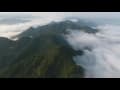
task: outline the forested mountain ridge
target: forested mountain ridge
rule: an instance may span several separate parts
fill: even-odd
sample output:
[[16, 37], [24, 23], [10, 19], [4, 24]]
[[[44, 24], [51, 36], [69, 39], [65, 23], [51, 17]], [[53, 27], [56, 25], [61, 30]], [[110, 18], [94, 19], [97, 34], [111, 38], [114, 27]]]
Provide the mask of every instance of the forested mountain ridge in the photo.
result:
[[70, 29], [75, 30], [73, 29], [81, 30], [85, 30], [83, 31], [90, 33], [94, 33], [98, 31], [86, 25], [83, 25], [79, 23], [66, 20], [67, 21], [57, 22], [53, 22], [47, 25], [41, 26], [34, 28], [32, 27], [22, 33], [17, 36], [16, 37], [20, 38], [16, 41], [14, 41], [4, 38], [0, 38], [0, 77], [8, 77], [17, 78], [15, 77], [22, 78], [30, 78], [28, 77], [37, 78], [72, 78], [76, 77], [80, 78], [84, 77], [84, 71], [82, 68], [82, 67], [76, 65], [73, 59], [73, 56], [78, 54], [81, 55], [85, 52], [81, 51], [74, 51], [70, 45], [68, 43], [63, 36], [63, 34], [67, 34], [67, 29]]

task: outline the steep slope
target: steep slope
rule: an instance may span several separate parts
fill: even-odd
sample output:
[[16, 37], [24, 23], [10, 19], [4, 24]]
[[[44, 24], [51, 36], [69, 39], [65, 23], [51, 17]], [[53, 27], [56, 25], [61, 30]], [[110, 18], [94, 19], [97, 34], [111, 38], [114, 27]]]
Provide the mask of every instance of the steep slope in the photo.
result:
[[13, 56], [13, 53], [10, 52], [13, 52], [13, 47], [15, 44], [16, 43], [6, 38], [4, 38], [0, 37], [0, 68], [2, 68], [2, 67], [7, 65], [9, 63], [8, 60], [9, 59], [11, 59], [9, 57]]
[[[14, 42], [15, 44], [10, 46], [13, 46], [12, 51], [9, 52], [12, 54], [10, 58], [7, 58], [7, 62], [5, 63], [9, 62], [9, 64], [5, 64], [5, 66], [1, 68], [0, 69], [0, 77], [16, 77], [23, 78], [21, 77], [28, 78], [30, 77], [35, 78], [52, 78], [50, 77], [59, 78], [65, 78], [80, 77], [78, 78], [84, 77], [84, 70], [79, 66], [77, 66], [73, 60], [73, 56], [76, 55], [81, 55], [84, 53], [81, 51], [74, 51], [68, 43], [63, 36], [63, 34], [67, 34], [67, 29], [75, 29], [84, 30], [89, 33], [95, 33], [96, 31], [89, 27], [84, 25], [85, 26], [82, 26], [79, 24], [69, 21], [62, 21], [64, 22], [55, 23], [51, 23], [47, 25], [38, 27], [36, 28], [31, 28], [27, 30], [18, 36], [19, 38], [19, 40]], [[1, 61], [2, 61], [5, 59], [3, 58]]]

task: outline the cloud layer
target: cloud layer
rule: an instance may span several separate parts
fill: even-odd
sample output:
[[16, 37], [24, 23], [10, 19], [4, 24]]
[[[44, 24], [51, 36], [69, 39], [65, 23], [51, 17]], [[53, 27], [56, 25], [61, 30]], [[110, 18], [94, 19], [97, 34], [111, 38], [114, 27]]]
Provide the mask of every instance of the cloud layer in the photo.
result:
[[[105, 12], [107, 13], [103, 12], [0, 12], [0, 20], [1, 21], [1, 19], [6, 19], [12, 20], [12, 19], [14, 20], [14, 18], [19, 19], [23, 19], [21, 20], [26, 19], [31, 21], [27, 22], [18, 23], [14, 24], [3, 24], [1, 23], [5, 20], [3, 20], [0, 23], [0, 36], [8, 37], [9, 38], [14, 35], [18, 34], [22, 32], [26, 29], [30, 27], [31, 26], [43, 25], [48, 23], [52, 21], [58, 21], [63, 20], [63, 19], [72, 17], [85, 19], [89, 19], [104, 18], [115, 18], [120, 19], [120, 13], [118, 12]], [[6, 22], [7, 22], [7, 20], [5, 21]], [[12, 23], [13, 21], [11, 21], [11, 22]], [[11, 19], [9, 18], [13, 18]], [[10, 21], [8, 22], [10, 23]]]
[[88, 78], [112, 78], [110, 77], [115, 78], [120, 77], [120, 30], [120, 26], [112, 25], [104, 25], [106, 26], [102, 26], [96, 27], [100, 29], [100, 32], [99, 32], [95, 34], [90, 34], [76, 30], [70, 31], [70, 34], [66, 36], [66, 38], [72, 47], [76, 50], [82, 50], [84, 51], [84, 55], [80, 56], [78, 55], [74, 57], [73, 57], [76, 64], [82, 66], [85, 70], [85, 77]]
[[51, 22], [52, 21], [57, 21], [62, 20], [58, 17], [51, 18], [54, 16], [50, 17], [36, 17], [30, 18], [29, 22], [23, 22], [12, 24], [2, 24], [2, 23], [1, 21], [0, 28], [0, 36], [2, 37], [6, 37], [11, 38], [11, 37], [20, 33], [24, 31], [30, 27], [34, 27], [47, 24]]

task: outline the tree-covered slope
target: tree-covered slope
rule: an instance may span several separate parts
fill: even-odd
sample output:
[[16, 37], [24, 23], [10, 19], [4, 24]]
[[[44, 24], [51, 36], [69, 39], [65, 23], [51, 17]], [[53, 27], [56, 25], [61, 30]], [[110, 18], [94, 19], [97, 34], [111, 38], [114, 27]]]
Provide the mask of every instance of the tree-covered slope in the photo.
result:
[[[22, 33], [18, 36], [19, 38], [19, 40], [12, 42], [14, 41], [9, 41], [13, 43], [14, 44], [6, 44], [9, 45], [10, 45], [11, 49], [12, 50], [8, 50], [10, 53], [9, 57], [7, 58], [5, 57], [0, 58], [0, 62], [3, 62], [4, 60], [4, 65], [0, 64], [1, 65], [0, 72], [0, 77], [9, 77], [30, 78], [28, 77], [37, 78], [52, 78], [50, 77], [57, 78], [73, 78], [77, 77], [81, 78], [84, 77], [84, 70], [79, 66], [77, 66], [73, 60], [73, 56], [77, 55], [77, 54], [81, 55], [84, 53], [81, 51], [74, 51], [71, 47], [67, 42], [63, 36], [63, 34], [65, 34], [68, 32], [65, 30], [70, 29], [76, 29], [85, 30], [86, 32], [93, 33], [97, 31], [87, 26], [86, 27], [76, 23], [69, 21], [64, 21], [62, 22], [56, 23], [51, 23], [47, 25], [38, 27], [36, 28], [31, 28]], [[5, 47], [7, 48], [9, 47], [8, 46]], [[6, 50], [6, 52], [7, 54], [8, 52]], [[1, 49], [0, 51], [1, 53]]]

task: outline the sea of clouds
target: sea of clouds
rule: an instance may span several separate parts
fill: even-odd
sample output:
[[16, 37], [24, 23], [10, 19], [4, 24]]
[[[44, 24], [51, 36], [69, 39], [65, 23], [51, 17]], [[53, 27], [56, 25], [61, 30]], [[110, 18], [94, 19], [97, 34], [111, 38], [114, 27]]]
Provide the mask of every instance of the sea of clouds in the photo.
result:
[[[74, 56], [73, 58], [77, 65], [79, 65], [83, 67], [85, 71], [85, 77], [88, 78], [108, 78], [110, 77], [115, 78], [120, 77], [120, 25], [109, 24], [105, 24], [99, 25], [96, 27], [95, 28], [100, 30], [96, 34], [92, 34], [84, 32], [81, 32], [84, 30], [69, 30], [69, 34], [67, 36], [66, 34], [66, 39], [73, 48], [75, 50], [82, 50], [84, 51], [84, 55], [80, 56], [81, 55]], [[22, 22], [11, 24], [4, 23], [0, 23], [0, 37], [6, 37], [10, 38], [13, 36], [21, 33], [30, 27], [35, 27], [40, 25], [44, 25], [49, 23], [53, 21], [60, 21], [64, 19], [72, 16], [73, 17], [78, 17], [85, 18], [93, 20], [93, 19], [97, 22], [97, 21], [98, 20], [93, 18], [100, 18], [99, 20], [106, 18], [118, 18], [117, 21], [118, 23], [120, 19], [120, 13], [88, 13], [90, 12], [84, 13], [72, 13], [74, 12], [68, 13], [57, 13], [55, 12], [51, 13], [45, 12], [47, 13], [29, 13], [29, 15], [25, 13], [24, 16], [26, 16], [24, 19], [28, 19], [28, 21], [26, 22]], [[8, 14], [3, 14], [3, 16], [0, 16], [0, 20], [4, 18], [9, 16], [9, 18], [17, 18], [21, 19], [22, 18], [22, 14], [20, 12], [20, 14], [16, 12], [17, 13], [15, 13], [11, 15], [7, 13]], [[31, 15], [30, 18], [25, 18], [29, 16], [30, 15]], [[113, 24], [115, 21], [113, 22], [110, 20]], [[75, 21], [77, 20], [72, 20]]]
[[84, 55], [80, 56], [81, 55], [74, 56], [73, 58], [77, 65], [78, 65], [82, 66], [85, 71], [85, 77], [88, 78], [120, 78], [120, 26], [118, 25], [105, 25], [101, 26], [95, 27], [100, 30], [100, 31], [95, 34], [90, 34], [83, 32], [79, 30], [71, 30], [69, 31], [69, 35], [66, 36], [66, 38], [69, 43], [74, 49], [75, 50], [82, 50], [84, 51]]

